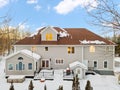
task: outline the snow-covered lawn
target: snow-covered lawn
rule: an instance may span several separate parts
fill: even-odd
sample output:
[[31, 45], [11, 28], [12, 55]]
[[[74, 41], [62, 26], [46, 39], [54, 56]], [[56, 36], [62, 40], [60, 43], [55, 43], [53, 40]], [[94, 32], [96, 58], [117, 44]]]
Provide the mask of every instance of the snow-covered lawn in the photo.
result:
[[[63, 72], [63, 70], [55, 70], [54, 75], [54, 80], [47, 80], [44, 82], [40, 82], [39, 80], [27, 79], [29, 78], [25, 79], [26, 80], [22, 83], [13, 83], [14, 87], [15, 90], [28, 90], [28, 85], [29, 87], [30, 80], [33, 80], [34, 90], [44, 90], [44, 85], [48, 86], [47, 87], [47, 90], [57, 90], [59, 86], [59, 85], [63, 85], [63, 90], [72, 90], [72, 81], [67, 81], [63, 80], [62, 74]], [[86, 81], [89, 80], [91, 81], [91, 85], [93, 88], [93, 90], [120, 90], [120, 85], [119, 85], [116, 77], [114, 76], [109, 76], [93, 75], [87, 75], [85, 79], [81, 80], [80, 81], [80, 86], [81, 90], [85, 90]], [[0, 62], [0, 90], [9, 90], [10, 84], [9, 82], [8, 84], [5, 78], [4, 68], [5, 66], [5, 61], [3, 60], [1, 61]]]

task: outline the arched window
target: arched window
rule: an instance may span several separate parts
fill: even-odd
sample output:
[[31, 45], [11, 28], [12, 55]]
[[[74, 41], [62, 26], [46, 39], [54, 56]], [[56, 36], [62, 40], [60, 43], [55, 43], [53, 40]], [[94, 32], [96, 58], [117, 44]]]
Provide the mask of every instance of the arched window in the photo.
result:
[[18, 60], [23, 60], [23, 57], [18, 57]]
[[19, 70], [22, 70], [23, 65], [22, 62], [19, 62]]

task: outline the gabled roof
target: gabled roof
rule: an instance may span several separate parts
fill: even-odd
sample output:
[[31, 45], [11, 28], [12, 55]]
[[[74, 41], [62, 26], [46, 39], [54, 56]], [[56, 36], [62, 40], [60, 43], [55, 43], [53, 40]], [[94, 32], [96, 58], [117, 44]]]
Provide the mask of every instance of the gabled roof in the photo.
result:
[[83, 69], [87, 69], [87, 66], [82, 63], [78, 62], [80, 61], [76, 61], [70, 64], [69, 65], [70, 69], [72, 69], [72, 70], [77, 68], [78, 67], [82, 68]]
[[20, 53], [21, 53], [27, 56], [28, 57], [35, 59], [33, 60], [38, 60], [42, 57], [41, 56], [29, 50], [25, 49], [23, 50], [21, 50], [9, 55], [9, 56], [6, 57], [6, 59], [10, 58]]
[[56, 41], [42, 41], [41, 38], [41, 33], [39, 33], [45, 29], [45, 27], [44, 27], [38, 31], [38, 34], [34, 35], [31, 37], [27, 37], [17, 42], [15, 45], [92, 45], [90, 44], [95, 45], [114, 45], [116, 44], [112, 42], [108, 40], [107, 40], [100, 36], [84, 28], [66, 28], [52, 27], [53, 28], [59, 33], [57, 34], [62, 34], [67, 33], [67, 35], [63, 37], [58, 37], [60, 38]]

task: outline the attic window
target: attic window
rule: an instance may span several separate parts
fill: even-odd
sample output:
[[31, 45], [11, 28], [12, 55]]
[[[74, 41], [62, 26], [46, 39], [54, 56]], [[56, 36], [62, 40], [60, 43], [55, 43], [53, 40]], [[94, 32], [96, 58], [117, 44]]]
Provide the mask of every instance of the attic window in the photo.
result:
[[23, 60], [23, 57], [19, 57], [18, 60]]
[[46, 40], [49, 41], [53, 39], [53, 34], [51, 33], [47, 33], [46, 36]]

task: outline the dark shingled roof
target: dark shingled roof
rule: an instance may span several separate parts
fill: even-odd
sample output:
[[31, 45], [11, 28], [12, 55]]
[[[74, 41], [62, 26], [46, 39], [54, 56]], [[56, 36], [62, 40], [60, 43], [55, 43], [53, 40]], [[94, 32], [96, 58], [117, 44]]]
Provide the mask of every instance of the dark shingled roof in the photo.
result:
[[96, 34], [84, 28], [62, 28], [64, 29], [57, 27], [52, 27], [58, 32], [62, 32], [67, 31], [67, 32], [69, 35], [65, 37], [60, 37], [59, 40], [55, 41], [41, 41], [41, 36], [40, 32], [45, 29], [45, 27], [41, 29], [37, 32], [39, 33], [31, 37], [27, 37], [17, 42], [15, 45], [83, 45], [83, 43], [79, 42], [84, 40], [89, 41], [93, 41], [97, 40], [105, 42], [106, 43], [102, 45], [114, 45], [116, 44], [112, 42], [103, 38]]

